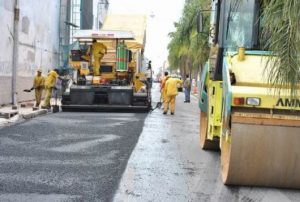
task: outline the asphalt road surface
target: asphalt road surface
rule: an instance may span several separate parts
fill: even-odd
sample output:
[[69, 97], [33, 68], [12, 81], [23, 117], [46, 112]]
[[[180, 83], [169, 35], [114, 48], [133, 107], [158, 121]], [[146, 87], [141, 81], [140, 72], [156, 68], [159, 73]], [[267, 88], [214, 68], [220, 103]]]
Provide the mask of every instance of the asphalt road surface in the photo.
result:
[[[41, 202], [101, 201], [130, 202], [239, 202], [300, 202], [300, 190], [233, 186], [226, 186], [222, 183], [220, 171], [220, 152], [206, 151], [201, 150], [199, 144], [199, 113], [197, 98], [193, 96], [191, 103], [183, 103], [184, 96], [181, 92], [176, 100], [176, 108], [175, 115], [162, 115], [162, 109], [157, 109], [150, 114], [134, 113], [60, 113], [43, 116], [0, 130], [0, 202]], [[159, 99], [158, 86], [154, 84], [153, 95], [154, 105]]]
[[51, 202], [56, 201], [111, 201], [127, 162], [142, 130], [146, 114], [122, 113], [58, 113], [44, 116], [0, 130], [0, 201], [24, 201], [28, 202], [37, 201]]

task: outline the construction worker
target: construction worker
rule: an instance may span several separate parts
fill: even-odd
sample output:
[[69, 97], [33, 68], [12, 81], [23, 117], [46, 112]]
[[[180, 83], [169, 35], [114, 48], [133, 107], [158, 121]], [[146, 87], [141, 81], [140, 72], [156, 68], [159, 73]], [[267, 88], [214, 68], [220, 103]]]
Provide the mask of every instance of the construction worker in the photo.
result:
[[183, 81], [177, 78], [168, 78], [166, 82], [164, 87], [165, 93], [164, 110], [163, 114], [167, 114], [169, 108], [170, 106], [171, 115], [174, 115], [175, 111], [175, 100], [178, 93], [177, 85], [183, 83]]
[[92, 53], [94, 58], [93, 67], [93, 75], [96, 76], [100, 75], [100, 68], [101, 60], [106, 52], [107, 52], [107, 47], [102, 43], [100, 43], [95, 40], [93, 40], [92, 49]]
[[185, 98], [184, 102], [186, 103], [190, 103], [190, 98], [191, 86], [191, 82], [189, 76], [190, 75], [186, 75], [186, 78], [183, 85], [184, 85]]
[[147, 79], [147, 83], [148, 82], [150, 89], [152, 86], [152, 68], [151, 61], [149, 61], [146, 75]]
[[136, 78], [134, 82], [134, 88], [136, 93], [139, 92], [143, 91], [143, 87], [145, 86], [144, 82], [141, 81], [139, 77], [140, 76], [136, 76]]
[[164, 77], [161, 82], [161, 96], [163, 103], [164, 101], [166, 96], [165, 95], [165, 87], [164, 89], [165, 85], [165, 84], [167, 80], [170, 76], [169, 77], [168, 72], [164, 72]]
[[[101, 60], [107, 52], [107, 47], [102, 43], [96, 41], [98, 40], [94, 39], [93, 40], [92, 45], [89, 47], [86, 53], [87, 54], [81, 57], [87, 61], [90, 61], [90, 55], [92, 52], [93, 70], [93, 75], [95, 76], [99, 76], [100, 74], [100, 68]], [[86, 75], [90, 72], [89, 71], [87, 72], [84, 70], [80, 70], [80, 72], [82, 75]]]
[[38, 69], [37, 72], [37, 74], [34, 78], [32, 90], [34, 89], [35, 91], [35, 95], [36, 105], [34, 106], [39, 107], [41, 100], [44, 87], [44, 84], [45, 80], [43, 76], [42, 77], [42, 73], [41, 69]]
[[54, 88], [55, 89], [56, 80], [59, 76], [58, 71], [58, 69], [54, 69], [49, 72], [46, 79], [45, 80], [45, 86], [46, 94], [44, 103], [42, 107], [42, 108], [47, 109], [49, 109], [51, 107], [50, 104], [50, 100], [52, 96], [52, 92]]

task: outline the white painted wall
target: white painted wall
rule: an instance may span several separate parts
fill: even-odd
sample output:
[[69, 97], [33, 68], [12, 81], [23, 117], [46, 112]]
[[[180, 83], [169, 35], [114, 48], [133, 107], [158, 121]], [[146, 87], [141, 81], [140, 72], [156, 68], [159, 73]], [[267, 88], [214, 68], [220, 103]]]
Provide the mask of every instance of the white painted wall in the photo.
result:
[[13, 1], [1, 0], [0, 1], [0, 11], [1, 15], [0, 20], [0, 31], [1, 35], [0, 46], [0, 104], [10, 101], [11, 97], [11, 87], [12, 57], [13, 41], [10, 33], [13, 29]]
[[[59, 37], [59, 24], [60, 0], [45, 0], [41, 1], [33, 0], [19, 0], [20, 13], [19, 34], [19, 54], [17, 83], [18, 101], [29, 100], [33, 99], [33, 93], [28, 94], [23, 92], [23, 89], [27, 88], [31, 88], [34, 74], [37, 68], [42, 68], [44, 76], [48, 70], [58, 67]], [[12, 59], [13, 40], [11, 34], [13, 31], [13, 0], [0, 0], [0, 11], [1, 15], [0, 22], [0, 31], [2, 38], [0, 41], [0, 104], [4, 104], [11, 103], [11, 81]]]

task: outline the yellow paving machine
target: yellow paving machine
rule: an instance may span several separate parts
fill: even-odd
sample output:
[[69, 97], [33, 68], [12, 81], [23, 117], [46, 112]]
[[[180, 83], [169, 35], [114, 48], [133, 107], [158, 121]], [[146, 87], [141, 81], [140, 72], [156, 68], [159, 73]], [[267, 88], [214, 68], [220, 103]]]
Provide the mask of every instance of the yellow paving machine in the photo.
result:
[[119, 30], [115, 29], [91, 30], [79, 30], [74, 34], [74, 38], [78, 41], [78, 48], [71, 50], [70, 61], [70, 65], [74, 70], [74, 74], [72, 84], [67, 91], [63, 94], [62, 101], [62, 111], [85, 110], [100, 111], [107, 110], [111, 111], [130, 110], [150, 111], [151, 107], [151, 85], [146, 80], [146, 72], [143, 54], [144, 50], [144, 35], [138, 37], [142, 40], [137, 40], [134, 32], [127, 27]]
[[[300, 188], [300, 98], [293, 98], [287, 93], [290, 89], [283, 89], [278, 94], [278, 86], [268, 84], [265, 74], [265, 68], [271, 68], [275, 65], [270, 59], [277, 56], [263, 49], [266, 40], [262, 36], [261, 31], [264, 24], [260, 17], [262, 12], [261, 1], [255, 0], [212, 0], [212, 6], [210, 28], [210, 41], [211, 47], [209, 59], [202, 72], [199, 86], [200, 128], [200, 144], [203, 149], [221, 149], [221, 166], [223, 183], [229, 185], [261, 186], [291, 188]], [[202, 32], [202, 21], [203, 11], [198, 14], [198, 31]]]

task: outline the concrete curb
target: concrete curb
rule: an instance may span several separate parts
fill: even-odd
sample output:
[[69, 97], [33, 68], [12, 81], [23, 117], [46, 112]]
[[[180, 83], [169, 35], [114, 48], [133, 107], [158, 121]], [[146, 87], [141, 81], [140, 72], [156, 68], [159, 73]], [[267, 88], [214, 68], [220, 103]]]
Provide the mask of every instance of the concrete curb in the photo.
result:
[[36, 117], [40, 115], [47, 114], [48, 112], [48, 110], [44, 109], [43, 109], [29, 113], [25, 114], [21, 114], [22, 118], [27, 119], [31, 119]]
[[21, 120], [20, 114], [18, 114], [13, 117], [9, 119], [7, 119], [1, 118], [0, 121], [0, 129], [6, 127], [10, 126], [18, 122], [19, 122], [20, 118]]
[[13, 117], [9, 119], [0, 119], [0, 129], [6, 127], [8, 127], [21, 122], [27, 120], [34, 118], [38, 116], [43, 115], [48, 113], [48, 110], [44, 109], [41, 109], [41, 110], [30, 112], [25, 114], [19, 113]]

